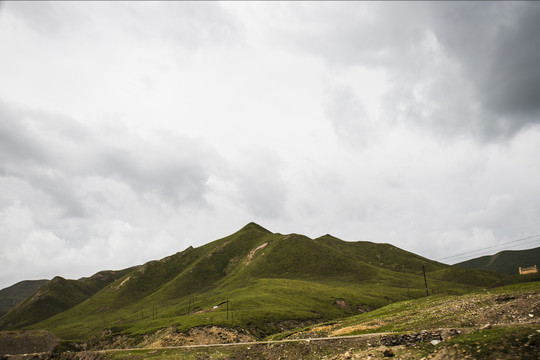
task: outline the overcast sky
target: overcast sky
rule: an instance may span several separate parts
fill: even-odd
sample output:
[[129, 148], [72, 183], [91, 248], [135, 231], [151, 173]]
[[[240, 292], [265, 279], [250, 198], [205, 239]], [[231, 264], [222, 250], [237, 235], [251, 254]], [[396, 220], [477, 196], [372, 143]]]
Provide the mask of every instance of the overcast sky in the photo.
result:
[[[499, 244], [540, 233], [540, 2], [427, 3], [321, 2], [208, 2], [2, 2], [0, 8], [0, 289], [23, 279], [88, 276], [100, 270], [123, 268], [164, 257], [191, 246], [199, 246], [230, 234], [252, 220], [276, 233], [297, 232], [314, 238], [329, 233], [344, 240], [389, 243], [435, 260], [484, 247], [495, 247], [468, 257], [540, 245], [539, 237], [503, 246]], [[461, 257], [445, 260], [449, 263], [467, 259]]]

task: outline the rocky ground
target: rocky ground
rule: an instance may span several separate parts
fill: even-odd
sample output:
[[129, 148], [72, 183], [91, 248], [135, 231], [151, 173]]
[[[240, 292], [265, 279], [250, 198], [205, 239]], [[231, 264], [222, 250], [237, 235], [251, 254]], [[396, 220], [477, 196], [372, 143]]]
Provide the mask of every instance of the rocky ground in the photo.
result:
[[323, 340], [301, 340], [284, 342], [262, 343], [228, 346], [224, 345], [209, 347], [165, 348], [113, 351], [109, 350], [98, 351], [67, 352], [56, 354], [45, 354], [5, 356], [0, 359], [20, 360], [46, 360], [50, 359], [67, 360], [158, 359], [212, 360], [217, 359], [238, 360], [242, 359], [263, 360], [304, 359], [308, 360], [389, 359], [419, 360], [474, 359], [525, 359], [538, 360], [540, 352], [540, 329], [536, 326], [522, 326], [509, 328], [502, 326], [489, 329], [447, 329], [395, 334], [370, 334], [352, 338], [339, 338]]
[[11, 353], [13, 354], [43, 352], [52, 351], [59, 342], [61, 340], [46, 330], [33, 330], [22, 332], [18, 331], [0, 332], [0, 358], [4, 355]]

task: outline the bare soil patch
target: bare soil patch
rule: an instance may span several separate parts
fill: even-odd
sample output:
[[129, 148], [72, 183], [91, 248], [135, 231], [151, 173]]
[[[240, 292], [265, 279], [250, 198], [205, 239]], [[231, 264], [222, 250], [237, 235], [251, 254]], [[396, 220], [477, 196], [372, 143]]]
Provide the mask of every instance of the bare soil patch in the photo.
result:
[[29, 331], [16, 331], [0, 332], [0, 355], [45, 352], [52, 351], [58, 343], [61, 340], [46, 330], [31, 330]]

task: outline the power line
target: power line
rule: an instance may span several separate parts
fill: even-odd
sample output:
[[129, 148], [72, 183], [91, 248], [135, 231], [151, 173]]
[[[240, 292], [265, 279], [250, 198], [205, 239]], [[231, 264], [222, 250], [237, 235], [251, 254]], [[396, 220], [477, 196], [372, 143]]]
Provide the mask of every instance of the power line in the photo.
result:
[[[469, 254], [493, 248], [500, 247], [500, 246], [510, 244], [527, 240], [538, 237], [540, 236], [540, 234], [535, 234], [537, 235], [534, 235], [518, 239], [507, 242], [492, 246], [479, 249], [462, 253], [450, 256], [444, 257], [437, 260], [443, 260]], [[525, 243], [528, 243], [540, 240], [540, 239], [535, 239], [535, 240], [527, 242]]]
[[[501, 244], [483, 248], [458, 254], [442, 258], [438, 259], [441, 260], [458, 257], [466, 255], [489, 249], [500, 247], [510, 243], [514, 243], [516, 241], [510, 241], [512, 242], [505, 243], [501, 243]], [[515, 245], [522, 245], [534, 242], [539, 241], [540, 239], [534, 239], [536, 240], [528, 241], [523, 243], [517, 244]], [[519, 239], [522, 240], [526, 240], [531, 238], [533, 237], [527, 237], [529, 238]]]

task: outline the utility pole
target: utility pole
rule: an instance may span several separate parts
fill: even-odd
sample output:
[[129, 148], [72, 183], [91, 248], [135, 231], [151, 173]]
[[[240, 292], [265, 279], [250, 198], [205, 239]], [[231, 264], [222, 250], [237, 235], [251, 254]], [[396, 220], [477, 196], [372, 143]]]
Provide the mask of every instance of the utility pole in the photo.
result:
[[226, 304], [227, 302], [227, 321], [229, 319], [229, 315], [228, 317], [229, 313], [229, 301], [228, 298]]
[[424, 265], [422, 263], [423, 274], [425, 283], [426, 295], [427, 296], [429, 296], [427, 281]]

